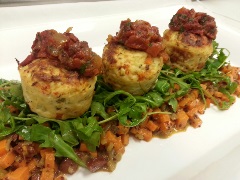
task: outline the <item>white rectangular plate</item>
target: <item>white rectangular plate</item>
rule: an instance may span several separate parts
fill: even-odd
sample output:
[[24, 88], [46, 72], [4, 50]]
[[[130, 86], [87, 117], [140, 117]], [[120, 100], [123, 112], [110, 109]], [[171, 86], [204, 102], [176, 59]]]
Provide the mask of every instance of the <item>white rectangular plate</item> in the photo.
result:
[[[239, 24], [235, 25], [222, 17], [211, 12], [193, 3], [185, 1], [173, 1], [169, 2], [154, 0], [146, 1], [135, 1], [83, 3], [76, 3], [22, 7], [2, 8], [0, 10], [0, 78], [11, 79], [19, 79], [15, 58], [22, 62], [31, 50], [31, 46], [37, 32], [49, 29], [54, 29], [60, 32], [64, 32], [69, 27], [73, 27], [73, 33], [81, 40], [88, 41], [90, 47], [101, 56], [103, 47], [109, 34], [113, 35], [118, 31], [121, 20], [129, 18], [133, 21], [137, 19], [145, 20], [158, 27], [161, 34], [166, 29], [171, 18], [182, 5], [188, 8], [193, 8], [197, 11], [204, 11], [216, 18], [218, 29], [217, 42], [219, 42], [221, 47], [227, 48], [231, 53], [229, 59], [231, 63], [236, 66], [240, 66], [239, 55], [239, 46], [237, 45], [240, 41]], [[185, 132], [176, 134], [167, 139], [154, 138], [151, 142], [138, 141], [131, 139], [130, 143], [126, 148], [125, 152], [115, 171], [111, 173], [105, 172], [90, 173], [81, 167], [77, 173], [67, 178], [70, 180], [76, 180], [80, 179], [91, 180], [130, 180], [135, 179], [139, 180], [184, 179], [240, 179], [240, 126], [239, 113], [240, 101], [237, 99], [236, 103], [228, 111], [219, 111], [214, 107], [207, 109], [205, 114], [201, 116], [203, 123], [201, 128], [196, 129], [190, 128]]]

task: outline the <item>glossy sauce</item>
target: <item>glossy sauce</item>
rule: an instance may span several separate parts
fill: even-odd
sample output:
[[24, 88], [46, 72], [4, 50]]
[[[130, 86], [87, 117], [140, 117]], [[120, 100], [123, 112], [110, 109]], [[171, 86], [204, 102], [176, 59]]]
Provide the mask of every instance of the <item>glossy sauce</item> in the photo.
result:
[[92, 77], [98, 75], [101, 71], [101, 60], [99, 56], [92, 52], [91, 48], [89, 48], [87, 41], [79, 41], [77, 37], [68, 30], [63, 33], [59, 33], [54, 30], [46, 30], [42, 32], [38, 32], [32, 46], [32, 52], [24, 61], [19, 64], [21, 66], [25, 66], [31, 63], [33, 60], [38, 59], [46, 58], [52, 60], [58, 60], [59, 66], [63, 67], [68, 70], [74, 71], [78, 71], [82, 76], [87, 77]]
[[136, 20], [135, 22], [131, 22], [131, 21], [132, 20], [129, 19], [122, 21], [120, 25], [120, 29], [116, 36], [110, 38], [111, 42], [121, 44], [128, 48], [136, 50], [144, 51], [146, 52], [153, 57], [156, 57], [160, 55], [164, 48], [161, 43], [162, 39], [162, 38], [159, 33], [158, 28], [154, 26], [151, 26], [148, 22], [141, 20]]
[[217, 30], [216, 23], [214, 18], [210, 16], [205, 13], [199, 12], [195, 12], [193, 9], [189, 10], [183, 7], [184, 8], [179, 9], [177, 12], [172, 18], [169, 24], [169, 28], [174, 31], [179, 31], [185, 33], [190, 33], [201, 36], [206, 36], [208, 39], [213, 40], [216, 38]]

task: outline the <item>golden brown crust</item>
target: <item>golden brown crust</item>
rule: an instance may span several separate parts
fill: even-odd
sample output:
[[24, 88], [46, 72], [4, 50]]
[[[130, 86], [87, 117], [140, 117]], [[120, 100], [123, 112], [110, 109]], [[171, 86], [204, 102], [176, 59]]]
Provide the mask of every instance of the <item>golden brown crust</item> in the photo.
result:
[[146, 52], [134, 50], [130, 50], [121, 45], [114, 45], [108, 44], [104, 47], [103, 58], [103, 75], [104, 81], [116, 90], [122, 89], [134, 95], [141, 95], [147, 92], [154, 86], [159, 74], [163, 64], [163, 57], [157, 57], [153, 58], [149, 56]]
[[181, 33], [176, 31], [168, 30], [167, 29], [164, 33], [163, 38], [163, 44], [165, 45], [166, 49], [165, 49], [167, 54], [169, 55], [169, 59], [166, 63], [174, 68], [178, 68], [185, 72], [192, 71], [199, 71], [204, 67], [206, 62], [208, 58], [212, 53], [213, 50], [212, 41], [208, 40], [205, 36], [199, 36], [192, 34]]
[[81, 115], [87, 111], [90, 106], [92, 98], [94, 92], [94, 88], [96, 81], [97, 77], [87, 78], [80, 78], [78, 73], [74, 71], [70, 71], [59, 67], [55, 65], [53, 60], [45, 59], [37, 59], [28, 65], [21, 67], [19, 67], [19, 71], [22, 83], [23, 92], [25, 100], [28, 104], [32, 111], [44, 117], [58, 119], [62, 119], [75, 118]]

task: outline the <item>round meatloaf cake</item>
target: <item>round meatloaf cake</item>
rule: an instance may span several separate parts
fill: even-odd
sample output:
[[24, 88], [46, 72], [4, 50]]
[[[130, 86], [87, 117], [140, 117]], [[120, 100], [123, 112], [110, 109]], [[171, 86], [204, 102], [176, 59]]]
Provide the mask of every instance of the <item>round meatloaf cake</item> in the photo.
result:
[[24, 97], [31, 110], [39, 115], [44, 117], [63, 120], [80, 116], [87, 111], [91, 104], [92, 99], [95, 85], [97, 79], [96, 75], [90, 78], [79, 78], [79, 74], [75, 71], [71, 71], [64, 68], [59, 67], [57, 60], [41, 59], [36, 59], [29, 64], [25, 66], [20, 66], [19, 71], [21, 79]]
[[104, 81], [108, 84], [115, 90], [123, 90], [128, 92], [134, 95], [142, 95], [148, 92], [152, 88], [153, 88], [162, 68], [163, 64], [164, 58], [167, 54], [166, 54], [162, 45], [162, 39], [160, 35], [157, 27], [153, 26], [148, 22], [141, 20], [137, 20], [133, 22], [129, 19], [121, 21], [119, 33], [118, 31], [115, 36], [109, 35], [107, 40], [108, 42], [105, 46], [103, 52], [102, 60], [103, 66], [103, 77]]
[[169, 29], [165, 30], [163, 37], [163, 43], [166, 49], [165, 50], [169, 56], [169, 60], [165, 62], [173, 68], [178, 68], [186, 72], [199, 71], [203, 69], [209, 57], [213, 53], [213, 48], [212, 41], [216, 38], [217, 30], [215, 19], [205, 13], [201, 12], [197, 12], [193, 9], [187, 9], [183, 7], [177, 11], [170, 21], [169, 25]]
[[[208, 42], [208, 40], [203, 37], [201, 37], [201, 41], [205, 41], [208, 43], [203, 44], [200, 46], [193, 45], [193, 42], [196, 42], [196, 36], [192, 34], [188, 34], [188, 35], [175, 31], [170, 30], [166, 30], [164, 31], [163, 40], [163, 44], [164, 44], [166, 48], [165, 49], [166, 52], [169, 56], [169, 61], [166, 61], [166, 64], [170, 65], [172, 68], [176, 68], [180, 69], [185, 72], [195, 71], [199, 71], [204, 67], [206, 62], [208, 58], [212, 53], [213, 51], [213, 47], [212, 42]], [[192, 41], [192, 44], [188, 43], [190, 42], [185, 42], [184, 38], [185, 39], [189, 39], [186, 41]]]
[[118, 90], [116, 89], [121, 89], [130, 93], [134, 95], [141, 95], [149, 91], [154, 85], [157, 79], [161, 69], [163, 65], [163, 61], [162, 57], [149, 57], [147, 53], [143, 51], [126, 49], [123, 45], [111, 45], [109, 44], [104, 47], [103, 58], [102, 56], [103, 64], [103, 68], [104, 70], [103, 75], [104, 81], [111, 85], [113, 89]]
[[25, 60], [20, 63], [18, 67], [22, 83], [23, 94], [26, 101], [32, 111], [43, 117], [63, 120], [78, 117], [84, 114], [90, 107], [94, 91], [97, 75], [101, 73], [102, 60], [100, 56], [93, 52], [86, 41], [80, 41], [74, 34], [70, 32], [72, 28], [68, 28], [66, 32], [60, 33], [52, 29], [36, 33], [36, 37], [31, 47], [32, 51], [26, 58]]

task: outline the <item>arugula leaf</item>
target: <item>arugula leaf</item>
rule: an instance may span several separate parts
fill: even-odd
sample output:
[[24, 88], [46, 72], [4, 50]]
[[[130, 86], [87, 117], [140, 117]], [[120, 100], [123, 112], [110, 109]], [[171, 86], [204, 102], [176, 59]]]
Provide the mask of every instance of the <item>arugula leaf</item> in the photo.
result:
[[5, 106], [7, 105], [11, 105], [19, 109], [20, 111], [26, 108], [26, 103], [25, 103], [22, 91], [21, 83], [17, 81], [11, 81], [1, 80], [0, 87], [2, 87], [0, 93], [0, 99], [4, 100], [4, 102], [3, 102]]
[[61, 133], [62, 139], [66, 142], [71, 146], [75, 146], [79, 144], [79, 141], [76, 136], [70, 122], [68, 121], [60, 121], [62, 122], [58, 122], [58, 123], [60, 127], [60, 129], [59, 129]]
[[155, 87], [155, 88], [159, 93], [164, 94], [165, 94], [169, 91], [170, 87], [170, 82], [169, 84], [168, 80], [163, 79], [159, 79], [156, 84]]
[[77, 163], [77, 164], [81, 166], [86, 167], [86, 165], [77, 155], [74, 151], [73, 148], [66, 143], [64, 141], [61, 137], [61, 136], [54, 133], [54, 131], [52, 131], [49, 135], [49, 139], [48, 139], [50, 144], [52, 144], [56, 151], [56, 156], [61, 157], [67, 157], [71, 159]]
[[100, 140], [100, 136], [102, 132], [102, 128], [100, 127], [96, 118], [92, 117], [86, 117], [80, 118], [80, 117], [70, 120], [60, 121], [62, 120], [50, 119], [46, 118], [35, 115], [31, 115], [32, 119], [33, 118], [40, 123], [43, 123], [47, 121], [56, 123], [60, 126], [59, 130], [64, 141], [68, 143], [69, 145], [73, 146], [78, 145], [80, 141], [84, 141], [88, 146], [90, 150], [94, 151], [99, 144]]
[[222, 101], [222, 103], [220, 107], [220, 108], [224, 110], [225, 109], [229, 109], [229, 108], [235, 101], [235, 97], [231, 95], [229, 91], [228, 90], [224, 88], [220, 88], [219, 91], [226, 95], [228, 97], [229, 101]]
[[91, 116], [94, 117], [95, 115], [99, 115], [103, 118], [105, 119], [109, 117], [110, 116], [106, 113], [105, 108], [102, 103], [96, 101], [92, 101], [91, 108]]
[[176, 112], [177, 111], [178, 103], [178, 102], [176, 98], [172, 98], [170, 99], [168, 104], [172, 107], [173, 111]]
[[5, 107], [1, 106], [0, 107], [0, 139], [4, 138], [6, 136], [11, 134], [16, 131], [15, 126], [15, 122], [13, 118], [10, 113], [9, 109]]
[[153, 103], [149, 103], [149, 106], [153, 108], [158, 107], [160, 107], [163, 103], [164, 101], [161, 95], [158, 93], [151, 91], [153, 92], [149, 92], [143, 96], [146, 97], [146, 98], [151, 100], [153, 101], [149, 101], [147, 102], [151, 102]]
[[[214, 46], [213, 44], [214, 50], [212, 54], [209, 58], [206, 64], [206, 65], [205, 69], [206, 67], [209, 73], [210, 72], [213, 70], [215, 71], [220, 69], [222, 66], [226, 64], [226, 60], [230, 54], [230, 52], [226, 50], [228, 49], [222, 48], [218, 48], [218, 44], [214, 44]], [[228, 53], [228, 55], [225, 54], [224, 51], [227, 51]]]
[[122, 122], [120, 123], [126, 126], [129, 127], [137, 126], [138, 125], [145, 120], [147, 116], [146, 117], [147, 113], [147, 105], [144, 103], [136, 103], [131, 109], [128, 116], [131, 120], [130, 124], [129, 122], [125, 123]]
[[94, 117], [90, 117], [86, 118], [86, 117], [84, 118], [77, 118], [73, 120], [69, 121], [73, 128], [74, 133], [75, 133], [80, 141], [84, 141], [87, 145], [88, 148], [92, 151], [94, 151], [99, 144], [100, 140], [100, 136], [103, 130], [102, 129], [99, 125], [98, 121]]
[[22, 138], [23, 136], [23, 139], [27, 141], [31, 141], [31, 135], [30, 130], [31, 132], [31, 126], [23, 126], [20, 128], [19, 129], [16, 133], [20, 135]]
[[128, 97], [123, 100], [124, 101], [119, 102], [118, 107], [119, 105], [118, 115], [119, 113], [118, 117], [120, 117], [125, 115], [130, 112], [131, 109], [134, 104], [135, 104], [136, 100], [136, 99], [132, 97]]
[[48, 137], [52, 130], [49, 127], [38, 124], [34, 124], [34, 126], [33, 124], [29, 130], [30, 136], [30, 141], [40, 142], [42, 145], [40, 146], [47, 147], [53, 147], [52, 145], [48, 143]]
[[[67, 157], [73, 160], [79, 165], [85, 167], [86, 167], [85, 163], [77, 156], [72, 147], [65, 142], [60, 135], [56, 134], [55, 131], [52, 130], [48, 127], [39, 124], [35, 124], [30, 127], [25, 128], [25, 129], [21, 129], [21, 131], [20, 134], [24, 136], [27, 140], [30, 136], [30, 141], [40, 142], [40, 147], [47, 147], [45, 148], [51, 147], [55, 149], [56, 150], [56, 154], [55, 155], [59, 157]], [[21, 133], [21, 132], [25, 131], [25, 134]]]
[[129, 93], [125, 91], [121, 90], [116, 90], [118, 91], [110, 92], [106, 98], [104, 100], [104, 105], [111, 104], [115, 104], [117, 102], [121, 101], [118, 97], [118, 99], [114, 98], [120, 95], [122, 95], [128, 97], [134, 101], [133, 99], [135, 98]]

